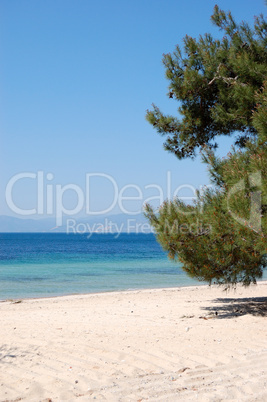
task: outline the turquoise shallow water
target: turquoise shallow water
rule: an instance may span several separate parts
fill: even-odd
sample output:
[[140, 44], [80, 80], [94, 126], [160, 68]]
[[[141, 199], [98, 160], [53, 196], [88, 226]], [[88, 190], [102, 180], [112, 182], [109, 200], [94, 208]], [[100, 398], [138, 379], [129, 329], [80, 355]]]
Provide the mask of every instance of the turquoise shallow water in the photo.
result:
[[[182, 269], [180, 264], [171, 262], [156, 241], [153, 234], [121, 234], [118, 238], [111, 234], [94, 234], [89, 239], [87, 235], [38, 233], [31, 234], [25, 233], [9, 233], [0, 235], [0, 300], [20, 298], [47, 297], [52, 296], [136, 289], [186, 286], [204, 284], [188, 277]], [[267, 271], [262, 279], [267, 279]]]
[[200, 283], [190, 279], [183, 271], [178, 263], [171, 262], [156, 241], [153, 234], [121, 234], [118, 238], [111, 234], [94, 234], [89, 239], [87, 235], [38, 233], [31, 234], [25, 233], [0, 234], [0, 299], [40, 297], [133, 289], [186, 286]]

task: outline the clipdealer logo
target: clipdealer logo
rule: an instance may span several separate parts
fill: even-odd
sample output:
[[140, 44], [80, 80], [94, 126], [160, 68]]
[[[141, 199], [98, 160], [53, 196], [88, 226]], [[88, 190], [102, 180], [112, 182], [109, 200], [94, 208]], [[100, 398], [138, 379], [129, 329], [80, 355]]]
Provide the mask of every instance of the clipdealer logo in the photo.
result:
[[[167, 172], [166, 181], [166, 193], [161, 186], [154, 183], [145, 185], [143, 189], [139, 186], [135, 184], [128, 184], [120, 188], [117, 182], [112, 176], [105, 173], [86, 173], [85, 178], [85, 190], [76, 184], [71, 183], [64, 185], [52, 183], [54, 176], [51, 172], [46, 174], [42, 171], [35, 172], [25, 172], [14, 175], [8, 182], [6, 186], [5, 197], [8, 208], [13, 212], [20, 216], [45, 215], [56, 215], [56, 226], [62, 226], [64, 216], [74, 216], [83, 211], [89, 216], [105, 215], [112, 212], [116, 206], [120, 212], [129, 215], [137, 215], [143, 212], [143, 205], [156, 201], [160, 206], [164, 201], [165, 198], [170, 199], [178, 197], [185, 201], [191, 201], [196, 199], [196, 190], [191, 184], [185, 184], [178, 186], [172, 193], [172, 180], [170, 171]], [[92, 179], [102, 180], [106, 180], [112, 187], [111, 199], [110, 203], [107, 207], [97, 211], [93, 210], [92, 205], [92, 196], [94, 196], [91, 183]], [[14, 191], [19, 182], [22, 184], [24, 180], [30, 180], [34, 181], [37, 195], [37, 200], [34, 208], [26, 209], [21, 207], [15, 198]], [[76, 205], [72, 208], [67, 208], [64, 199], [65, 194], [71, 192], [77, 197]], [[126, 207], [127, 201], [135, 202], [140, 205], [134, 212]], [[181, 196], [181, 192], [185, 190], [190, 191], [191, 196]], [[147, 191], [155, 191], [155, 195], [147, 196]], [[130, 196], [126, 194], [129, 190], [136, 194]]]
[[[112, 176], [105, 173], [85, 173], [85, 189], [76, 184], [72, 183], [64, 185], [52, 183], [54, 176], [51, 172], [46, 174], [42, 171], [36, 172], [24, 172], [14, 175], [8, 182], [6, 186], [5, 197], [8, 208], [13, 212], [21, 216], [31, 216], [35, 215], [42, 216], [55, 216], [56, 220], [56, 226], [60, 228], [63, 224], [63, 216], [69, 216], [73, 217], [83, 211], [88, 217], [104, 215], [111, 213], [115, 208], [125, 215], [137, 215], [143, 212], [143, 206], [152, 202], [156, 202], [159, 206], [167, 199], [169, 200], [177, 198], [183, 201], [189, 202], [197, 199], [197, 192], [201, 193], [206, 188], [211, 186], [201, 186], [199, 191], [190, 184], [184, 184], [179, 186], [172, 192], [172, 179], [170, 170], [167, 173], [166, 178], [165, 193], [162, 186], [154, 183], [148, 184], [142, 188], [135, 184], [127, 184], [120, 188], [117, 182]], [[250, 185], [258, 190], [250, 193], [250, 216], [247, 221], [232, 211], [230, 207], [230, 201], [232, 197], [245, 189], [245, 182], [243, 178], [229, 190], [227, 196], [228, 211], [234, 219], [242, 225], [248, 227], [257, 232], [261, 232], [261, 209], [262, 205], [261, 194], [262, 177], [261, 172], [256, 172], [249, 176]], [[34, 182], [35, 192], [37, 194], [36, 203], [33, 208], [26, 209], [19, 206], [19, 201], [14, 194], [18, 184], [25, 184], [25, 180], [30, 180]], [[108, 206], [97, 211], [92, 208], [92, 199], [96, 196], [95, 192], [92, 188], [92, 180], [102, 180], [102, 187], [104, 180], [109, 186], [109, 190], [110, 201]], [[72, 208], [68, 208], [64, 199], [64, 195], [71, 192], [76, 197], [76, 205]], [[139, 206], [133, 211], [127, 208], [127, 201]], [[190, 191], [191, 196], [182, 196], [181, 193], [185, 190]], [[72, 231], [75, 223], [72, 219], [68, 224]], [[149, 196], [146, 193], [152, 190], [155, 195]], [[184, 214], [185, 212], [177, 209], [177, 214]], [[103, 231], [104, 231], [113, 225], [105, 225]], [[129, 190], [135, 195], [128, 196]], [[99, 222], [99, 232], [102, 226]]]
[[231, 210], [230, 205], [231, 197], [245, 190], [245, 180], [243, 179], [241, 180], [232, 187], [228, 193], [227, 198], [227, 204], [228, 210], [232, 217], [243, 226], [246, 226], [250, 228], [255, 232], [260, 233], [262, 229], [261, 227], [262, 211], [262, 200], [261, 193], [260, 189], [262, 185], [262, 175], [260, 171], [258, 171], [249, 175], [248, 179], [250, 186], [258, 189], [259, 190], [250, 192], [250, 215], [248, 220], [241, 217]]

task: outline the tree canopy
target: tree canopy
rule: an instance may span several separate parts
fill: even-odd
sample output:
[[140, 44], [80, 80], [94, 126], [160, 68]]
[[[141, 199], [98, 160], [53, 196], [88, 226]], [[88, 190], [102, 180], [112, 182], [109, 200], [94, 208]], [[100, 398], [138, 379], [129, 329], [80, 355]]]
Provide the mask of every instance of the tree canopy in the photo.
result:
[[166, 78], [170, 80], [169, 91], [169, 97], [178, 100], [180, 104], [179, 111], [181, 118], [163, 114], [156, 105], [153, 110], [147, 112], [146, 118], [157, 130], [160, 134], [168, 136], [165, 142], [165, 149], [173, 153], [180, 159], [194, 156], [197, 149], [202, 149], [208, 145], [216, 148], [215, 138], [220, 135], [230, 135], [238, 131], [237, 144], [244, 145], [247, 139], [255, 136], [257, 132], [252, 121], [252, 114], [257, 104], [256, 95], [258, 90], [263, 86], [266, 79], [267, 47], [267, 23], [262, 15], [256, 17], [253, 30], [245, 21], [238, 25], [233, 18], [230, 12], [226, 13], [216, 5], [211, 20], [224, 34], [223, 39], [215, 39], [209, 34], [201, 35], [198, 40], [189, 36], [184, 37], [184, 52], [178, 45], [173, 53], [164, 55], [163, 62], [166, 69]]
[[[228, 285], [240, 282], [247, 286], [261, 277], [266, 264], [267, 243], [266, 239], [267, 217], [267, 35], [267, 24], [262, 15], [255, 18], [254, 29], [250, 28], [247, 23], [237, 24], [230, 13], [225, 13], [216, 6], [211, 20], [224, 32], [225, 36], [219, 40], [213, 38], [208, 34], [198, 40], [186, 36], [184, 40], [185, 58], [178, 46], [173, 54], [164, 56], [167, 77], [171, 82], [169, 89], [169, 96], [181, 102], [179, 109], [182, 119], [171, 116], [164, 116], [157, 107], [147, 113], [147, 118], [160, 134], [167, 135], [165, 149], [175, 154], [178, 158], [193, 157], [199, 148], [202, 152], [203, 161], [207, 164], [214, 187], [197, 194], [197, 199], [193, 205], [188, 205], [178, 199], [165, 201], [158, 211], [154, 211], [148, 204], [145, 209], [145, 214], [154, 228], [159, 242], [172, 258], [180, 260], [183, 264], [183, 269], [191, 276], [205, 281]], [[236, 135], [236, 145], [226, 158], [217, 158], [213, 149], [216, 145], [215, 140], [218, 135]]]

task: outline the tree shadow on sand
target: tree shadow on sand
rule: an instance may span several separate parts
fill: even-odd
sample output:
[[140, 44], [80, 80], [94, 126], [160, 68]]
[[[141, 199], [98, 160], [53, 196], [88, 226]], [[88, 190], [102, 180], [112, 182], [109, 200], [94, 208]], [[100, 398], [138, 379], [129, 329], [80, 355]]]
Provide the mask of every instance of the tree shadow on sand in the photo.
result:
[[205, 310], [216, 315], [217, 318], [234, 318], [236, 317], [250, 314], [250, 315], [262, 317], [267, 317], [267, 297], [252, 297], [248, 298], [218, 298], [214, 300], [215, 306], [209, 307], [204, 307]]

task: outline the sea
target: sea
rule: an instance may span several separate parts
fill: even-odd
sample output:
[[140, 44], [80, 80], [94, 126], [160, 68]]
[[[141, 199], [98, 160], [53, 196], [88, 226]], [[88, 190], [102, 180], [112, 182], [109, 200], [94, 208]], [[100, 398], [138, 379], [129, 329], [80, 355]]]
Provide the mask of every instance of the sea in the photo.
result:
[[47, 297], [75, 294], [81, 294], [141, 289], [177, 287], [195, 285], [201, 283], [188, 277], [182, 269], [182, 265], [177, 262], [170, 261], [153, 234], [132, 234], [123, 233], [119, 235], [108, 233], [81, 234], [49, 233], [0, 233], [0, 300]]

